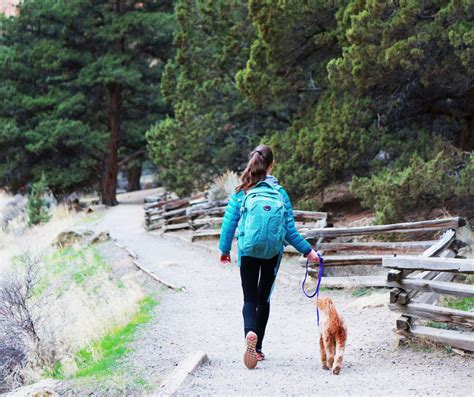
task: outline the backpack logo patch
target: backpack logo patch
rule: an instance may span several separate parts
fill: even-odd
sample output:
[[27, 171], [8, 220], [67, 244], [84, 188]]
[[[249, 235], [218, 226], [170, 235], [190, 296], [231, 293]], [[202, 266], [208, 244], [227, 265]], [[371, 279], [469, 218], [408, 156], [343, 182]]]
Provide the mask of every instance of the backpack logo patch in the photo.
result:
[[267, 205], [263, 206], [263, 209], [266, 211], [270, 211], [271, 209], [271, 207]]

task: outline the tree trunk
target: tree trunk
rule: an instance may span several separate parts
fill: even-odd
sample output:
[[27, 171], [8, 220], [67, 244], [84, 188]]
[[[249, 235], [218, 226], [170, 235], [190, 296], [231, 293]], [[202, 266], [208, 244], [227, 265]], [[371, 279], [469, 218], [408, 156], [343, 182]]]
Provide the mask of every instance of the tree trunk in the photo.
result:
[[[109, 138], [106, 157], [104, 167], [104, 171], [101, 186], [101, 195], [102, 203], [106, 205], [113, 206], [119, 204], [116, 197], [117, 181], [117, 176], [119, 168], [118, 161], [118, 141], [121, 125], [121, 117], [122, 87], [116, 83], [110, 83], [108, 86], [109, 100], [108, 122], [109, 128]], [[124, 0], [115, 0], [115, 13], [122, 14], [124, 10]], [[116, 51], [119, 55], [124, 52], [124, 38], [122, 37], [116, 42]]]
[[116, 197], [118, 166], [118, 140], [120, 128], [120, 116], [121, 94], [121, 87], [117, 84], [113, 83], [108, 86], [110, 105], [108, 114], [109, 124], [109, 138], [106, 157], [104, 167], [104, 172], [101, 187], [101, 195], [102, 203], [109, 206], [113, 206], [118, 204]]
[[474, 117], [470, 117], [466, 119], [466, 124], [461, 131], [461, 132], [456, 143], [457, 147], [464, 151], [471, 152], [474, 148]]
[[137, 163], [139, 164], [135, 164], [127, 169], [127, 178], [128, 182], [127, 187], [127, 191], [134, 191], [141, 190], [140, 181], [142, 169], [142, 163]]

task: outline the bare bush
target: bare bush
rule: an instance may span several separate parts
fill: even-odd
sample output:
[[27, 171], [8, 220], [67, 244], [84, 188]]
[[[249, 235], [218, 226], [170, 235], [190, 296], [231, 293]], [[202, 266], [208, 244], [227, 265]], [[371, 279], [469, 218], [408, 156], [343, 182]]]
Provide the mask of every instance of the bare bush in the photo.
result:
[[24, 378], [22, 374], [22, 370], [26, 361], [25, 348], [21, 341], [6, 334], [1, 336], [0, 337], [0, 393], [6, 392], [23, 384]]
[[239, 177], [234, 171], [228, 171], [215, 179], [209, 191], [209, 197], [208, 195], [210, 201], [219, 201], [229, 199], [231, 195], [235, 192], [235, 188], [239, 185]]
[[26, 227], [26, 222], [27, 214], [26, 212], [28, 201], [26, 197], [18, 194], [13, 197], [3, 195], [2, 202], [4, 203], [0, 211], [0, 227], [4, 232], [8, 231], [12, 232], [17, 235], [23, 233]]
[[34, 289], [37, 284], [40, 264], [40, 258], [26, 254], [18, 258], [19, 266], [10, 272], [0, 283], [0, 388], [12, 388], [21, 385], [25, 380], [25, 369], [44, 368], [52, 364], [54, 357], [54, 350], [44, 344], [39, 331], [44, 322], [37, 307], [41, 302], [34, 299]]

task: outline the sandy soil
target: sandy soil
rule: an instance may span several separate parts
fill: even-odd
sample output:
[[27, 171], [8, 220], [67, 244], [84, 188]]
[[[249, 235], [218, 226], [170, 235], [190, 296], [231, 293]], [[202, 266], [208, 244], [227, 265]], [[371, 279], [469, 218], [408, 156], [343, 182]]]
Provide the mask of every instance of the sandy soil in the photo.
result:
[[392, 330], [397, 316], [386, 308], [389, 293], [385, 291], [360, 298], [353, 297], [350, 292], [337, 291], [323, 292], [332, 297], [345, 319], [349, 332], [343, 370], [338, 377], [320, 368], [314, 303], [302, 295], [298, 281], [304, 271], [295, 263], [284, 263], [282, 269], [293, 277], [279, 277], [272, 299], [272, 307], [264, 347], [268, 359], [251, 372], [242, 364], [243, 338], [241, 311], [242, 297], [238, 268], [234, 266], [223, 267], [218, 264], [216, 253], [170, 237], [162, 237], [146, 233], [142, 225], [143, 216], [142, 205], [143, 193], [123, 195], [119, 199], [122, 205], [105, 210], [105, 215], [93, 226], [99, 230], [109, 230], [112, 236], [138, 254], [139, 260], [160, 276], [176, 285], [185, 285], [186, 292], [167, 291], [163, 293], [154, 322], [145, 328], [128, 359], [155, 387], [187, 355], [197, 350], [205, 351], [211, 361], [191, 375], [179, 391], [181, 395], [323, 395], [435, 395], [466, 396], [472, 394], [474, 361], [470, 358], [448, 353], [444, 349], [397, 348]]

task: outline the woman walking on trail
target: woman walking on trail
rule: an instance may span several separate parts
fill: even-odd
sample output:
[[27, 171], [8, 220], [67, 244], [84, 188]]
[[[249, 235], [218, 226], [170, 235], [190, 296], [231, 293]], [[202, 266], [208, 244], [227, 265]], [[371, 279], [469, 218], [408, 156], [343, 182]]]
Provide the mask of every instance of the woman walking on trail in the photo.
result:
[[274, 165], [273, 153], [268, 145], [259, 145], [249, 155], [249, 161], [241, 177], [241, 184], [237, 187], [226, 208], [219, 244], [221, 255], [220, 260], [223, 265], [231, 263], [230, 252], [232, 243], [237, 227], [238, 262], [244, 299], [243, 313], [246, 348], [244, 354], [244, 364], [251, 370], [265, 357], [262, 351], [262, 344], [270, 310], [270, 297], [281, 260], [285, 242], [290, 244], [312, 262], [320, 262], [317, 254], [310, 245], [298, 232], [295, 225], [291, 203], [287, 193], [278, 183], [277, 179], [270, 175]]

